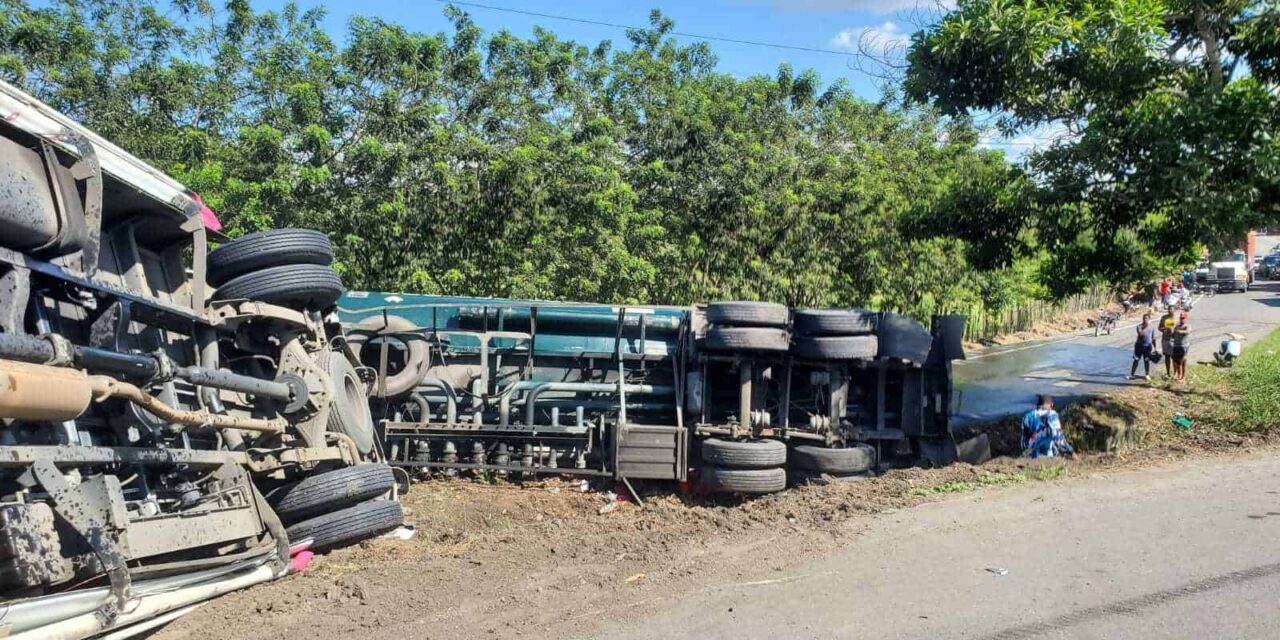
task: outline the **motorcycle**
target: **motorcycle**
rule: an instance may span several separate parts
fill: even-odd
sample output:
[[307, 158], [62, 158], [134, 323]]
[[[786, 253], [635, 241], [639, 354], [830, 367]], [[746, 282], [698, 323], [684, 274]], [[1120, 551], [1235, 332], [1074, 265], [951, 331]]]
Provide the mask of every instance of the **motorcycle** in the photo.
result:
[[1232, 367], [1236, 359], [1240, 357], [1242, 350], [1244, 337], [1238, 334], [1232, 333], [1226, 333], [1226, 339], [1221, 341], [1219, 350], [1214, 353], [1215, 364], [1220, 367]]
[[1100, 335], [1105, 331], [1106, 335], [1111, 335], [1116, 326], [1121, 314], [1117, 312], [1100, 309], [1100, 316], [1092, 322], [1095, 330], [1095, 337]]

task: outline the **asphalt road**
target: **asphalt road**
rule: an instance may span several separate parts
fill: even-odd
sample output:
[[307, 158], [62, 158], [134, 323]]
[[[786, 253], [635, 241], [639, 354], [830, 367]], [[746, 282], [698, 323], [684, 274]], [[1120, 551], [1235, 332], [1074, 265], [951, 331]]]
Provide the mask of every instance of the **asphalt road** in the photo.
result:
[[707, 587], [702, 593], [622, 626], [609, 625], [603, 637], [632, 639], [855, 638], [900, 638], [1014, 640], [1037, 638], [1106, 639], [1275, 638], [1280, 627], [1280, 607], [1274, 605], [1280, 578], [1280, 459], [1256, 457], [1238, 460], [1186, 463], [1173, 467], [1115, 473], [1059, 483], [1036, 483], [976, 493], [875, 518], [869, 529], [837, 551], [770, 580]]
[[[1118, 386], [1145, 383], [1126, 380], [1131, 362], [1136, 320], [1125, 320], [1111, 336], [1094, 336], [1091, 330], [1057, 338], [996, 348], [972, 355], [969, 360], [957, 362], [954, 370], [957, 394], [953, 405], [954, 423], [959, 424], [989, 420], [1026, 411], [1038, 393], [1048, 393], [1066, 402], [1103, 393]], [[1226, 333], [1237, 333], [1246, 337], [1246, 342], [1263, 337], [1280, 326], [1280, 282], [1261, 281], [1246, 293], [1224, 293], [1197, 301], [1190, 318], [1193, 331], [1191, 360], [1208, 363]], [[1265, 254], [1280, 238], [1270, 236], [1259, 238], [1258, 250]], [[1153, 367], [1153, 374], [1164, 376], [1164, 366]]]

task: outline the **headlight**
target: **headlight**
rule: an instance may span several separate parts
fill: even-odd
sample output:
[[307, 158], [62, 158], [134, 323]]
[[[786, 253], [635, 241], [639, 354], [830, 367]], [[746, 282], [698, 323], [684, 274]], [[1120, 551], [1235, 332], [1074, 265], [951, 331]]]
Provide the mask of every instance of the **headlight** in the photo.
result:
[[1247, 275], [1245, 274], [1241, 274], [1237, 273], [1234, 279], [1242, 281], [1247, 279]]

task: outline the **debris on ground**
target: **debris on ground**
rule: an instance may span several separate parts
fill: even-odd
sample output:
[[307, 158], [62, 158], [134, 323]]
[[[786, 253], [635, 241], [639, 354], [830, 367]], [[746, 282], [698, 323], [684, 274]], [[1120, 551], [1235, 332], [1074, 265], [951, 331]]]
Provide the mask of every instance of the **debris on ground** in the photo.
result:
[[[1016, 442], [1016, 420], [982, 426], [996, 457], [980, 465], [960, 463], [937, 469], [898, 469], [856, 482], [812, 482], [778, 493], [747, 499], [697, 492], [694, 483], [677, 493], [668, 485], [635, 485], [647, 508], [623, 509], [614, 492], [583, 492], [581, 481], [556, 479], [497, 484], [457, 478], [432, 480], [415, 486], [404, 498], [418, 535], [409, 540], [379, 539], [315, 558], [307, 572], [220, 599], [158, 633], [156, 640], [241, 640], [286, 636], [304, 625], [317, 637], [359, 636], [366, 640], [426, 637], [420, 630], [433, 629], [429, 637], [517, 637], [534, 628], [552, 635], [629, 597], [636, 606], [625, 610], [640, 615], [650, 603], [674, 596], [692, 584], [734, 584], [769, 578], [763, 572], [785, 570], [823, 550], [849, 543], [870, 521], [870, 516], [947, 498], [952, 494], [1102, 473], [1188, 456], [1231, 455], [1280, 445], [1280, 428], [1245, 434], [1213, 429], [1182, 391], [1154, 386], [1132, 389], [1064, 411], [1064, 423], [1084, 442], [1126, 443], [1115, 451], [1085, 454], [1079, 462], [1008, 457], [1008, 442]], [[1168, 421], [1173, 408], [1196, 420], [1196, 426], [1183, 431]], [[1129, 436], [1117, 439], [1113, 432], [1123, 425]], [[260, 615], [243, 616], [246, 607]]]

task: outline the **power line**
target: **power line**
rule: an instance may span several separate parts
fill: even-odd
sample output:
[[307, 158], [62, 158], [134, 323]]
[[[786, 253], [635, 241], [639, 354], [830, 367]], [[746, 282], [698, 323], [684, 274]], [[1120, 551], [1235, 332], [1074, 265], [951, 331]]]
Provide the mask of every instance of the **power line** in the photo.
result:
[[[529, 16], [534, 17], [628, 30], [633, 29], [641, 30], [644, 28], [622, 24], [539, 12], [456, 0], [435, 0], [440, 3]], [[859, 55], [851, 52], [766, 42], [697, 34], [685, 32], [671, 31], [671, 35], [681, 37], [736, 44], [850, 57]]]

